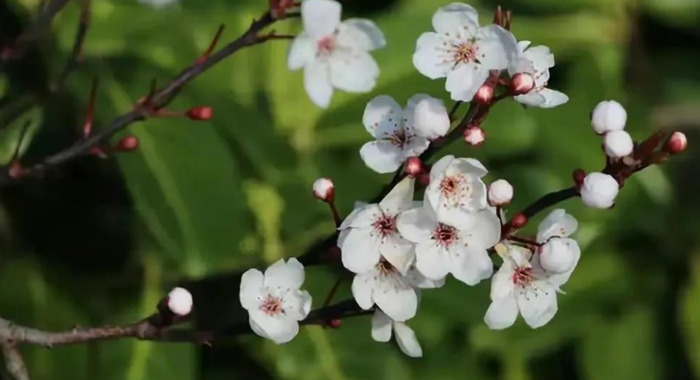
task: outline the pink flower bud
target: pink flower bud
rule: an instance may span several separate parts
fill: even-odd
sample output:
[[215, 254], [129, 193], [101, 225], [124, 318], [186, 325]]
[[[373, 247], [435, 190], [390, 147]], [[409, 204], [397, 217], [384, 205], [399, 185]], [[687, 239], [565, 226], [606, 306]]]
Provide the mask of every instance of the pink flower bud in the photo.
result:
[[416, 177], [424, 172], [424, 167], [422, 161], [417, 157], [413, 156], [413, 157], [408, 158], [405, 164], [405, 170], [406, 174], [412, 177]]
[[586, 176], [586, 172], [584, 170], [580, 169], [576, 169], [572, 174], [572, 179], [573, 177], [574, 182], [578, 187], [582, 186], [583, 183]]
[[131, 135], [127, 135], [120, 140], [116, 148], [119, 151], [125, 152], [134, 151], [139, 148], [139, 139], [135, 136]]
[[535, 81], [532, 75], [525, 73], [517, 73], [511, 78], [510, 87], [510, 91], [515, 95], [520, 95], [525, 94], [529, 92], [533, 89], [535, 85]]
[[332, 202], [334, 198], [334, 185], [331, 179], [325, 178], [320, 178], [315, 180], [313, 184], [312, 189], [313, 194], [316, 198], [325, 202]]
[[206, 121], [210, 120], [213, 116], [213, 108], [209, 106], [197, 106], [199, 107], [194, 107], [190, 109], [186, 112], [187, 117], [193, 120], [197, 120]]
[[494, 87], [489, 83], [485, 83], [478, 89], [474, 97], [475, 101], [482, 104], [488, 104], [492, 101], [494, 93]]
[[189, 291], [183, 288], [177, 287], [172, 289], [168, 295], [167, 302], [168, 309], [176, 315], [181, 316], [186, 316], [191, 312], [193, 304], [193, 300], [192, 296]]
[[335, 319], [331, 319], [329, 324], [331, 328], [337, 329], [340, 327], [342, 322], [341, 319], [337, 318], [333, 318]]
[[517, 214], [512, 217], [510, 224], [513, 228], [518, 229], [523, 227], [527, 224], [528, 220], [526, 216], [522, 214]]
[[665, 146], [665, 150], [670, 154], [677, 154], [682, 152], [686, 149], [687, 145], [687, 139], [684, 133], [676, 131], [672, 133]]
[[512, 200], [513, 196], [513, 187], [508, 181], [501, 179], [495, 181], [489, 186], [488, 193], [488, 201], [491, 206], [500, 206], [508, 204]]
[[485, 139], [485, 132], [478, 126], [469, 126], [464, 132], [464, 138], [465, 142], [473, 146], [480, 146], [484, 143]]

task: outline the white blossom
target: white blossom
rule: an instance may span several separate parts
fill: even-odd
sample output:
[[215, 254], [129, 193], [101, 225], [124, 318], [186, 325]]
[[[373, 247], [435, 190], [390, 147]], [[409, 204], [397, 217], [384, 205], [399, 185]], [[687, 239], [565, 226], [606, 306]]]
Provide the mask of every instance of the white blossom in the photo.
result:
[[507, 204], [512, 200], [514, 191], [512, 185], [507, 181], [503, 179], [499, 179], [490, 184], [488, 191], [488, 197], [489, 203], [493, 206], [499, 206]]
[[538, 328], [549, 322], [554, 316], [558, 309], [556, 292], [567, 280], [561, 275], [551, 275], [542, 269], [539, 262], [539, 257], [528, 250], [518, 246], [508, 246], [503, 258], [503, 263], [492, 279], [491, 294], [491, 303], [484, 317], [485, 323], [492, 329], [503, 329], [513, 325], [519, 313], [531, 328]]
[[516, 41], [511, 33], [499, 26], [493, 24], [483, 27], [479, 27], [477, 11], [469, 5], [461, 3], [452, 3], [437, 10], [432, 19], [434, 32], [423, 33], [418, 39], [413, 57], [413, 64], [420, 73], [431, 79], [446, 78], [446, 90], [450, 92], [452, 100], [471, 101], [477, 91], [489, 76], [491, 70], [505, 69], [510, 61], [517, 53]]
[[301, 13], [304, 30], [295, 38], [290, 47], [288, 55], [288, 66], [290, 70], [304, 69], [304, 86], [311, 100], [320, 107], [327, 107], [333, 94], [334, 88], [349, 92], [369, 92], [374, 86], [379, 73], [379, 66], [368, 52], [382, 47], [386, 44], [383, 34], [372, 21], [364, 19], [349, 19], [341, 22], [341, 4], [332, 0], [304, 0], [301, 5]]
[[478, 160], [470, 158], [459, 158], [449, 155], [443, 157], [433, 165], [430, 174], [430, 182], [425, 191], [425, 204], [431, 208], [436, 215], [438, 221], [460, 228], [470, 228], [475, 222], [476, 211], [483, 209], [488, 206], [487, 201], [487, 189], [481, 178], [489, 172]]
[[609, 208], [613, 206], [616, 197], [619, 191], [619, 184], [611, 175], [597, 172], [587, 174], [580, 189], [580, 194], [583, 202], [588, 206], [594, 208]]
[[296, 336], [299, 330], [299, 322], [307, 317], [311, 307], [311, 297], [307, 291], [300, 290], [305, 278], [304, 267], [297, 259], [291, 258], [286, 262], [281, 259], [266, 269], [264, 274], [256, 269], [250, 269], [243, 274], [240, 285], [240, 300], [242, 307], [248, 311], [251, 329], [258, 335], [271, 340], [278, 344], [289, 342]]
[[175, 287], [169, 292], [167, 300], [167, 305], [169, 310], [176, 315], [181, 316], [187, 315], [191, 312], [193, 304], [193, 299], [191, 293], [187, 290], [183, 288], [179, 287]]
[[630, 155], [633, 151], [634, 147], [634, 143], [630, 135], [624, 130], [608, 131], [604, 137], [604, 148], [607, 155], [613, 158], [621, 158]]
[[438, 222], [432, 210], [425, 207], [419, 207], [404, 212], [399, 215], [397, 222], [398, 229], [402, 236], [415, 244], [416, 269], [428, 279], [438, 280], [443, 278], [449, 273], [459, 280], [469, 285], [475, 285], [482, 280], [490, 277], [493, 272], [493, 265], [487, 250], [496, 244], [500, 240], [501, 228], [500, 220], [491, 210], [485, 209], [475, 212], [473, 225], [468, 228], [461, 229], [448, 224]]
[[543, 245], [539, 249], [540, 263], [543, 269], [551, 275], [555, 274], [563, 276], [563, 282], [566, 282], [577, 264], [581, 253], [577, 242], [569, 237], [575, 232], [578, 226], [577, 220], [563, 209], [554, 209], [538, 226], [537, 242]]
[[374, 340], [378, 342], [387, 342], [392, 338], [392, 330], [397, 343], [401, 351], [409, 357], [422, 357], [422, 349], [413, 330], [403, 322], [399, 322], [392, 319], [380, 310], [376, 310], [372, 317], [371, 326], [371, 335]]
[[591, 115], [591, 124], [596, 133], [603, 134], [613, 131], [624, 130], [627, 119], [627, 114], [625, 109], [621, 104], [614, 100], [610, 100], [606, 101], [600, 101], [594, 109]]
[[418, 156], [428, 148], [431, 140], [445, 135], [450, 125], [448, 113], [442, 101], [423, 94], [417, 94], [410, 98], [406, 108], [402, 110], [395, 100], [388, 96], [382, 95], [374, 98], [366, 106], [363, 117], [363, 123], [366, 129], [376, 140], [364, 144], [360, 151], [361, 157], [367, 166], [378, 173], [389, 173], [397, 170], [406, 159], [413, 156]]
[[540, 45], [540, 46], [529, 47], [531, 41], [521, 41], [517, 43], [519, 53], [516, 59], [510, 62], [509, 67], [509, 72], [512, 77], [517, 73], [525, 73], [531, 75], [534, 79], [534, 86], [528, 93], [515, 96], [515, 100], [527, 106], [545, 108], [552, 108], [565, 103], [569, 100], [568, 96], [558, 91], [550, 89], [547, 86], [550, 76], [549, 69], [555, 66], [554, 57], [547, 46]]

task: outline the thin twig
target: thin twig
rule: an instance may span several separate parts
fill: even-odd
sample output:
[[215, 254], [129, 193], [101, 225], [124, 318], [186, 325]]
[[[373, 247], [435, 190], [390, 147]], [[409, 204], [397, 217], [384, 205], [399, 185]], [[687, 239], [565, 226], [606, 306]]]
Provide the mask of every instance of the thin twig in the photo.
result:
[[51, 91], [55, 92], [61, 89], [65, 84], [69, 75], [75, 70], [82, 58], [83, 46], [90, 26], [91, 12], [91, 0], [80, 0], [81, 12], [80, 17], [75, 36], [72, 49], [71, 54], [55, 82], [51, 85]]
[[554, 205], [558, 203], [568, 199], [580, 195], [575, 187], [568, 188], [546, 194], [539, 199], [534, 202], [524, 209], [521, 213], [522, 214], [529, 219], [541, 211]]
[[30, 378], [24, 361], [19, 351], [12, 342], [5, 340], [0, 341], [0, 346], [4, 359], [6, 369], [10, 376], [15, 380], [29, 380]]

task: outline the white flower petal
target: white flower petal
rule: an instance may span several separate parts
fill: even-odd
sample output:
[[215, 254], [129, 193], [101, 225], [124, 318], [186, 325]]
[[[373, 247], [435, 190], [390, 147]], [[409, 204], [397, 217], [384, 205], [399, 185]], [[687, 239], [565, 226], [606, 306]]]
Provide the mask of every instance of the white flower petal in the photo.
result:
[[578, 227], [578, 222], [571, 214], [567, 214], [564, 209], [555, 209], [542, 220], [538, 226], [537, 241], [541, 243], [554, 236], [563, 237], [568, 237], [576, 231]]
[[501, 224], [499, 218], [493, 211], [486, 209], [476, 212], [476, 217], [478, 218], [469, 232], [469, 241], [472, 242], [476, 239], [480, 247], [490, 248], [497, 244], [501, 239]]
[[513, 325], [518, 315], [518, 308], [514, 298], [510, 297], [493, 301], [490, 305], [484, 317], [484, 321], [490, 329], [499, 330], [504, 329]]
[[379, 250], [382, 256], [401, 273], [405, 274], [414, 260], [414, 256], [413, 245], [406, 240], [398, 236], [386, 237], [379, 246]]
[[379, 202], [379, 206], [386, 214], [397, 215], [402, 212], [411, 209], [413, 206], [413, 200], [415, 180], [410, 177], [405, 177]]
[[341, 251], [341, 257], [343, 265], [345, 268], [355, 273], [363, 273], [373, 269], [379, 263], [380, 257], [379, 244], [380, 246], [380, 238], [373, 233], [373, 226], [358, 228], [353, 228], [341, 231], [338, 240], [338, 246]]
[[505, 260], [502, 265], [492, 278], [492, 281], [490, 293], [490, 297], [492, 301], [496, 301], [506, 299], [514, 299], [515, 286], [512, 281], [513, 267], [509, 261]]
[[339, 46], [365, 51], [371, 51], [382, 47], [386, 45], [386, 40], [381, 30], [372, 21], [365, 19], [359, 19], [351, 18], [342, 22], [339, 29], [336, 41]]
[[467, 4], [461, 3], [450, 3], [452, 4], [439, 8], [433, 16], [432, 21], [433, 28], [439, 33], [454, 33], [465, 25], [471, 30], [478, 28], [478, 13], [475, 8]]
[[413, 55], [412, 59], [414, 67], [423, 75], [431, 79], [436, 79], [446, 77], [451, 70], [452, 66], [452, 62], [444, 59], [442, 55], [443, 45], [443, 39], [439, 34], [431, 32], [426, 32], [421, 35], [418, 40], [416, 45], [416, 49]]
[[[417, 100], [414, 107], [408, 107], [413, 108], [413, 112], [411, 116], [412, 123], [415, 133], [420, 136], [430, 139], [434, 139], [445, 135], [449, 129], [450, 123], [448, 112], [442, 100], [435, 98], [428, 97]], [[412, 102], [409, 99], [409, 104]]]
[[577, 265], [580, 259], [581, 253], [580, 248], [575, 240], [568, 239], [566, 240], [571, 240], [571, 252], [574, 256], [573, 265], [570, 270], [564, 273], [560, 274], [550, 274], [548, 278], [548, 282], [553, 285], [557, 289], [568, 281], [570, 277]]
[[540, 264], [545, 271], [550, 274], [563, 274], [571, 271], [574, 267], [580, 256], [580, 250], [576, 241], [569, 238], [559, 238], [555, 237], [548, 240], [541, 248], [539, 252], [539, 260]]
[[250, 315], [249, 320], [252, 330], [257, 334], [263, 337], [271, 340], [277, 344], [281, 344], [289, 342], [298, 334], [299, 326], [297, 321], [282, 314], [274, 317], [269, 316], [259, 309], [252, 310], [249, 310]]
[[327, 0], [304, 0], [301, 5], [302, 20], [304, 29], [313, 39], [317, 40], [321, 38], [332, 34], [340, 24], [341, 10], [341, 5], [337, 1]]
[[287, 63], [289, 70], [298, 70], [310, 63], [315, 59], [315, 50], [314, 41], [305, 32], [301, 32], [293, 41], [290, 46], [288, 52]]
[[508, 31], [497, 25], [492, 24], [479, 29], [478, 36], [479, 40], [478, 42], [479, 46], [478, 57], [480, 65], [489, 70], [498, 70], [507, 68], [509, 62], [515, 61], [518, 53], [517, 43], [514, 36]]
[[515, 96], [514, 99], [520, 103], [526, 106], [531, 107], [541, 107], [547, 102], [544, 96], [540, 94], [540, 92], [536, 90], [531, 90], [529, 93]]
[[340, 50], [336, 50], [329, 58], [330, 70], [330, 81], [334, 87], [348, 92], [359, 93], [369, 92], [375, 86], [379, 73], [379, 67], [373, 57], [367, 53], [360, 51], [356, 52]]
[[300, 321], [307, 317], [310, 310], [312, 299], [308, 291], [299, 291], [289, 292], [283, 296], [283, 305], [284, 314], [293, 319]]
[[249, 269], [242, 275], [240, 284], [239, 297], [242, 307], [247, 310], [257, 308], [259, 304], [258, 298], [264, 286], [264, 277], [262, 272], [256, 269]]
[[374, 302], [391, 318], [396, 321], [405, 321], [415, 316], [417, 309], [417, 296], [416, 291], [397, 273], [386, 275], [377, 281], [373, 296]]
[[417, 243], [429, 240], [431, 238], [433, 231], [437, 226], [437, 221], [433, 220], [431, 214], [427, 213], [425, 207], [420, 207], [405, 211], [398, 215], [397, 222], [397, 227], [401, 235], [406, 239], [412, 242]]
[[365, 108], [363, 116], [363, 124], [369, 133], [374, 137], [379, 139], [384, 138], [391, 134], [398, 129], [398, 125], [401, 121], [402, 110], [398, 103], [392, 97], [385, 95], [381, 95], [374, 98], [368, 102]]
[[445, 283], [445, 277], [437, 280], [433, 280], [429, 279], [420, 273], [413, 264], [409, 269], [406, 276], [407, 281], [415, 288], [422, 289], [432, 289], [441, 288]]
[[372, 141], [363, 145], [360, 150], [360, 155], [366, 166], [378, 173], [390, 173], [396, 171], [403, 163], [405, 159], [400, 148], [391, 142], [384, 140], [377, 141]]
[[539, 91], [540, 95], [544, 97], [544, 103], [538, 107], [545, 108], [551, 108], [567, 103], [569, 99], [567, 95], [558, 91], [547, 88], [544, 88]]
[[367, 310], [371, 308], [374, 304], [373, 296], [375, 285], [374, 277], [378, 273], [374, 270], [360, 274], [356, 274], [351, 285], [351, 291], [356, 302], [362, 309]]
[[477, 284], [482, 280], [489, 278], [493, 273], [493, 264], [486, 249], [471, 245], [460, 249], [451, 250], [450, 254], [451, 261], [450, 270], [454, 277], [465, 284], [472, 286]]
[[360, 207], [354, 209], [349, 216], [347, 216], [338, 229], [343, 230], [351, 227], [356, 228], [371, 226], [379, 215], [381, 215], [382, 211], [377, 204], [365, 204]]
[[488, 70], [484, 69], [480, 65], [468, 64], [460, 64], [457, 68], [451, 71], [447, 74], [446, 89], [451, 95], [451, 100], [470, 102], [479, 88], [486, 80], [489, 74]]
[[439, 280], [444, 278], [450, 271], [450, 256], [446, 249], [429, 240], [425, 242], [417, 244], [415, 248], [416, 264], [416, 269], [427, 278], [433, 280]]
[[264, 281], [266, 287], [286, 289], [299, 289], [304, 281], [305, 275], [303, 265], [295, 258], [290, 258], [286, 264], [282, 258], [266, 269]]
[[387, 342], [391, 339], [392, 333], [392, 320], [384, 313], [380, 310], [377, 309], [374, 313], [371, 320], [371, 333], [372, 339], [378, 342]]
[[538, 281], [532, 284], [532, 289], [522, 291], [518, 293], [517, 302], [520, 313], [527, 324], [532, 328], [537, 328], [542, 326], [549, 322], [554, 316], [558, 309], [556, 291], [547, 283]]
[[413, 330], [404, 323], [400, 322], [394, 322], [393, 326], [397, 343], [401, 351], [408, 356], [416, 358], [418, 357], [422, 357], [422, 349], [419, 343]]
[[306, 91], [313, 103], [322, 108], [326, 108], [329, 104], [333, 93], [333, 89], [329, 77], [329, 68], [327, 64], [317, 60], [313, 60], [306, 65], [304, 71], [304, 85]]

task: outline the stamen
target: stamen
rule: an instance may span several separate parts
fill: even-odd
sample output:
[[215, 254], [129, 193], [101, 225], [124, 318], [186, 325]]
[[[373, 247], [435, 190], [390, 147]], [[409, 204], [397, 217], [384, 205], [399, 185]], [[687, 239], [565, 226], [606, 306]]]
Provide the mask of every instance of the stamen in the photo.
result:
[[275, 297], [269, 294], [261, 304], [260, 309], [266, 314], [270, 316], [275, 316], [279, 314], [284, 312], [282, 305], [282, 299], [278, 297]]

